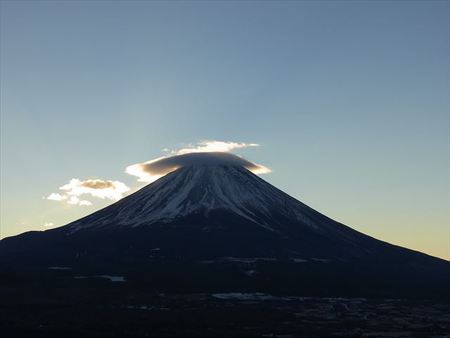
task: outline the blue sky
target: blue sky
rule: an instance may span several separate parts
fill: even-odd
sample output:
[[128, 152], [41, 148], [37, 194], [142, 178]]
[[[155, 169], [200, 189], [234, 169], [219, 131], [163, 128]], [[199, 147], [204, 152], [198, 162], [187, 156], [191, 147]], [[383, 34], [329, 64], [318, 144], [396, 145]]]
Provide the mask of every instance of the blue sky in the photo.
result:
[[375, 237], [449, 259], [450, 196], [449, 93], [450, 89], [449, 42], [449, 1], [262, 1], [161, 2], [145, 1], [2, 1], [0, 42], [1, 94], [1, 237], [33, 229], [43, 230], [45, 222], [60, 226], [112, 202], [96, 198], [91, 206], [75, 206], [48, 200], [47, 196], [74, 178], [118, 180], [133, 189], [143, 185], [124, 172], [127, 166], [161, 156], [163, 148], [178, 149], [201, 140], [213, 140], [258, 143], [259, 147], [236, 149], [236, 153], [273, 169], [262, 177], [307, 204], [329, 216]]

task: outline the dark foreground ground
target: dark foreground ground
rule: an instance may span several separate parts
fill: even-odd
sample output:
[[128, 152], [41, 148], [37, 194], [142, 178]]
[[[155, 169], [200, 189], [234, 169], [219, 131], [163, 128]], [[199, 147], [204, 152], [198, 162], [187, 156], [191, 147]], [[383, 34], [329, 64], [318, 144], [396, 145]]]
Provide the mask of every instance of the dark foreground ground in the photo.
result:
[[31, 338], [36, 337], [78, 337], [264, 337], [450, 337], [450, 303], [446, 301], [430, 300], [381, 299], [325, 297], [306, 297], [283, 295], [274, 295], [258, 292], [237, 292], [180, 294], [156, 292], [142, 287], [132, 287], [120, 278], [90, 277], [79, 276], [68, 283], [52, 283], [36, 280], [31, 282], [5, 283], [0, 284], [0, 336], [4, 338], [23, 337]]

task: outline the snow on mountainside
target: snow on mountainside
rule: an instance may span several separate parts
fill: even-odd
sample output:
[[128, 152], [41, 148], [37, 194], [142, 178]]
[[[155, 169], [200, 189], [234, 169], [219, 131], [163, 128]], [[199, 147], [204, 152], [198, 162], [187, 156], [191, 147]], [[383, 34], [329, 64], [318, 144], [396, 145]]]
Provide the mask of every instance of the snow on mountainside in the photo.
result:
[[[294, 222], [300, 222], [312, 228], [318, 227], [308, 215], [312, 212], [310, 208], [274, 187], [243, 167], [224, 165], [220, 165], [192, 165], [180, 168], [116, 203], [68, 225], [74, 231], [89, 228], [97, 228], [105, 226], [129, 226], [133, 227], [149, 225], [156, 223], [167, 223], [175, 219], [191, 214], [200, 213], [207, 218], [211, 211], [218, 210], [226, 210], [257, 224], [266, 229], [277, 232], [276, 226], [280, 221], [279, 216]], [[277, 218], [274, 217], [274, 210], [277, 214]]]
[[134, 193], [105, 208], [65, 226], [41, 232], [31, 232], [0, 241], [0, 253], [38, 256], [49, 261], [50, 266], [70, 266], [69, 262], [81, 258], [102, 261], [112, 259], [131, 261], [156, 257], [194, 259], [202, 261], [230, 259], [245, 260], [259, 258], [269, 259], [288, 258], [295, 262], [316, 261], [326, 265], [336, 261], [365, 260], [393, 262], [423, 267], [428, 260], [419, 254], [372, 238], [331, 219], [314, 210], [268, 183], [242, 165], [214, 153], [195, 156], [195, 161], [172, 167], [173, 171]]

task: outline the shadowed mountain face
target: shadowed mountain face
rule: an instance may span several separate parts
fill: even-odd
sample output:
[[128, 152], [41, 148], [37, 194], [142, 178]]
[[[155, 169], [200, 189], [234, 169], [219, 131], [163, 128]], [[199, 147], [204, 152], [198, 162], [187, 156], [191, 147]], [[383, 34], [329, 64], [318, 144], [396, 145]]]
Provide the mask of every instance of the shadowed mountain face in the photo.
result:
[[[298, 266], [308, 262], [301, 269], [301, 275], [334, 271], [333, 276], [338, 278], [344, 273], [347, 279], [360, 276], [376, 275], [387, 280], [389, 275], [428, 276], [450, 281], [450, 267], [448, 262], [383, 242], [362, 234], [323, 215], [284, 193], [241, 166], [218, 164], [187, 165], [163, 177], [133, 194], [95, 213], [62, 227], [42, 232], [30, 232], [0, 241], [0, 256], [11, 262], [52, 266], [84, 264], [102, 266], [140, 266], [150, 263], [181, 261], [192, 262], [236, 262], [240, 264], [259, 261], [271, 263], [269, 277], [275, 269], [279, 278], [285, 273], [294, 274]], [[276, 262], [290, 262], [287, 266]]]

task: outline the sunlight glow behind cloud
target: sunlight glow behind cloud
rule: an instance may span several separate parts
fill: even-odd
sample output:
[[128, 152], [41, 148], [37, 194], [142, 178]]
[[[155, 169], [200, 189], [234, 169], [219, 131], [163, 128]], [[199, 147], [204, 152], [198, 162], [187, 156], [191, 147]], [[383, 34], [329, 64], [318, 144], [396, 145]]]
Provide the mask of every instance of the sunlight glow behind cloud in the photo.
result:
[[150, 183], [167, 174], [181, 167], [200, 163], [203, 164], [226, 164], [242, 166], [256, 174], [263, 174], [271, 172], [270, 169], [262, 165], [251, 162], [237, 155], [229, 153], [234, 149], [260, 146], [255, 143], [244, 143], [217, 141], [202, 141], [197, 144], [176, 150], [164, 150], [170, 154], [148, 161], [131, 165], [126, 168], [126, 173], [138, 177], [138, 182], [143, 182]]
[[[195, 164], [210, 165], [236, 165], [244, 167], [256, 174], [263, 174], [271, 172], [270, 169], [262, 165], [251, 162], [237, 155], [231, 153], [231, 150], [259, 146], [259, 144], [252, 143], [216, 141], [212, 141], [201, 141], [196, 144], [190, 144], [179, 149], [175, 150], [165, 149], [166, 155], [152, 160], [131, 165], [126, 168], [126, 173], [137, 177], [139, 182], [150, 183], [167, 174], [181, 167]], [[92, 202], [84, 198], [91, 197], [116, 201], [122, 198], [131, 189], [126, 185], [119, 181], [96, 179], [81, 180], [77, 178], [72, 178], [68, 183], [60, 187], [58, 192], [51, 193], [46, 199], [54, 201], [63, 202], [68, 205], [87, 206], [92, 205]]]
[[217, 141], [211, 141], [205, 140], [199, 142], [195, 145], [189, 145], [188, 147], [170, 151], [170, 155], [180, 155], [189, 153], [206, 152], [229, 152], [234, 149], [250, 147], [256, 147], [260, 144], [252, 143], [245, 143]]

